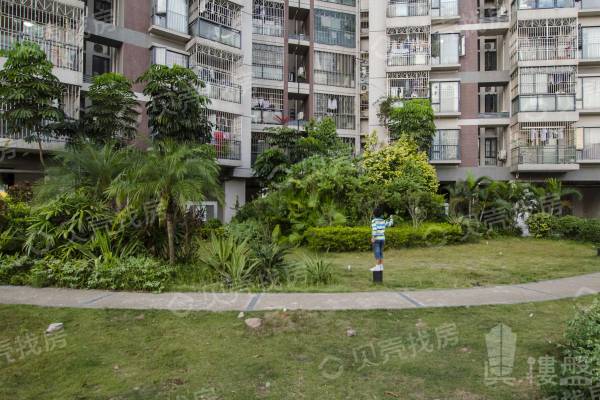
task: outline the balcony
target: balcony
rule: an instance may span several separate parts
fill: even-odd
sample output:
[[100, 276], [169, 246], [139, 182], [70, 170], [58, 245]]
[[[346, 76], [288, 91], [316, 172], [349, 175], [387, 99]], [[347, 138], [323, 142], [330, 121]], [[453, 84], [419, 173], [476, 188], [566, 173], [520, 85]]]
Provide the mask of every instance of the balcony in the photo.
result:
[[578, 152], [578, 161], [582, 163], [600, 163], [600, 143], [587, 144], [583, 149]]
[[566, 8], [574, 8], [574, 0], [518, 0], [518, 9], [521, 10], [543, 9]]
[[237, 161], [241, 161], [241, 141], [236, 139], [226, 139], [222, 138], [218, 139], [213, 136], [213, 137], [209, 144], [215, 149], [217, 160], [219, 160], [221, 164], [230, 165], [238, 165]]
[[186, 15], [171, 11], [162, 14], [154, 13], [151, 17], [151, 26], [149, 30], [152, 33], [162, 35], [174, 40], [177, 40], [183, 42], [189, 40], [188, 29], [188, 16]]
[[521, 112], [546, 112], [569, 111], [575, 111], [576, 107], [575, 98], [575, 94], [545, 94], [541, 95], [521, 95], [513, 100], [513, 113], [515, 114]]
[[[30, 134], [25, 132], [11, 133], [7, 131], [5, 120], [0, 120], [0, 148], [20, 150], [38, 150], [38, 143]], [[60, 150], [64, 149], [66, 142], [66, 138], [62, 137], [42, 137], [41, 143], [43, 151], [56, 150]]]
[[459, 145], [432, 145], [429, 152], [429, 159], [432, 164], [460, 164], [460, 149]]
[[575, 146], [569, 145], [539, 145], [537, 146], [519, 146], [512, 149], [512, 170], [518, 172], [565, 172], [579, 169], [577, 162], [577, 152]]
[[235, 84], [226, 80], [221, 81], [205, 81], [205, 87], [199, 90], [201, 91], [199, 93], [212, 99], [241, 104], [241, 85]]
[[390, 0], [388, 5], [387, 16], [391, 18], [394, 17], [404, 17], [425, 16], [429, 15], [430, 7], [429, 0]]

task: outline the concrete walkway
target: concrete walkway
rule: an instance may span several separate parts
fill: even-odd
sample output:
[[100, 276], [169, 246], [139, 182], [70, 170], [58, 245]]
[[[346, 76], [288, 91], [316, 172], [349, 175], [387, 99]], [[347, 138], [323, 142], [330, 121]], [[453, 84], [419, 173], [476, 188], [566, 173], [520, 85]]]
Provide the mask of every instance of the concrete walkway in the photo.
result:
[[207, 293], [198, 292], [184, 293], [164, 293], [160, 294], [50, 288], [37, 288], [13, 286], [0, 286], [0, 304], [16, 304], [52, 307], [66, 307], [104, 309], [149, 309], [170, 310], [175, 312], [200, 311], [257, 311], [281, 309], [326, 310], [349, 310], [404, 309], [526, 303], [571, 298], [600, 293], [600, 272], [588, 275], [519, 285], [511, 285], [481, 288], [407, 291], [337, 293]]

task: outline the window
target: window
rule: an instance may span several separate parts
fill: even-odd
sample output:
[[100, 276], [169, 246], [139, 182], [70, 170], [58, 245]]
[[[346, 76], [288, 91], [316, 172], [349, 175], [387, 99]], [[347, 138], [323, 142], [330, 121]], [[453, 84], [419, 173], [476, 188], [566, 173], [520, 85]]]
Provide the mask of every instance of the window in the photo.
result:
[[261, 88], [253, 87], [251, 104], [252, 108], [252, 122], [256, 124], [282, 124], [283, 120], [283, 90]]
[[389, 17], [401, 17], [420, 16], [424, 16], [429, 15], [429, 0], [389, 0], [387, 15]]
[[352, 48], [356, 48], [356, 16], [351, 14], [344, 13], [320, 9], [315, 10], [315, 42], [328, 45], [334, 45]]
[[337, 129], [356, 129], [355, 118], [355, 96], [350, 96], [334, 95], [323, 93], [315, 93], [315, 116], [317, 120], [321, 119], [328, 116], [334, 119]]
[[321, 0], [323, 1], [331, 3], [339, 4], [349, 6], [355, 7], [356, 5], [356, 0]]
[[315, 51], [314, 74], [314, 83], [323, 85], [347, 87], [351, 88], [355, 87], [355, 70], [356, 60], [354, 56], [349, 54], [342, 54], [319, 51]]
[[284, 3], [279, 1], [263, 0], [254, 0], [253, 19], [253, 33], [255, 34], [281, 37], [283, 36], [284, 16]]
[[269, 149], [269, 143], [267, 137], [268, 133], [264, 132], [251, 132], [251, 164], [254, 165], [258, 157], [267, 150]]
[[580, 37], [581, 37], [580, 44], [580, 48], [581, 58], [587, 59], [600, 58], [600, 27], [582, 27]]
[[460, 34], [432, 34], [431, 57], [432, 64], [444, 65], [459, 64], [459, 54]]
[[226, 112], [207, 110], [207, 119], [213, 125], [210, 144], [214, 146], [218, 159], [237, 160], [241, 160], [241, 144], [240, 140], [241, 134], [241, 117], [237, 115]]
[[239, 29], [241, 25], [241, 6], [235, 3], [225, 0], [194, 0], [190, 8], [190, 14], [193, 22], [190, 27], [191, 34], [237, 48], [241, 48], [241, 33]]
[[95, 19], [101, 21], [108, 23], [113, 23], [113, 12], [112, 14], [113, 0], [94, 0], [93, 14]]
[[519, 97], [518, 106], [518, 111], [523, 112], [566, 111], [575, 111], [576, 67], [572, 66], [557, 66], [555, 67], [532, 67], [519, 69], [518, 86], [518, 93]]
[[443, 113], [452, 112], [459, 112], [459, 82], [433, 82], [431, 85], [431, 98], [432, 106], [434, 111]]
[[253, 78], [262, 79], [283, 81], [283, 69], [284, 57], [283, 52], [284, 48], [282, 46], [264, 45], [266, 44], [253, 43]]
[[486, 39], [484, 43], [484, 65], [485, 71], [497, 71], [497, 43], [496, 39]]
[[188, 68], [188, 57], [187, 55], [175, 52], [162, 47], [153, 47], [153, 64], [164, 65], [170, 67], [177, 65]]
[[188, 15], [187, 0], [155, 0], [153, 22], [156, 25], [179, 32], [187, 34], [188, 28]]
[[459, 160], [459, 144], [460, 130], [456, 129], [447, 129], [443, 130], [437, 130], [430, 150], [430, 160], [434, 161], [451, 160]]
[[369, 13], [368, 11], [364, 12], [364, 11], [360, 13], [361, 21], [361, 31], [364, 32], [368, 32], [369, 28]]
[[600, 109], [600, 76], [598, 77], [583, 77], [578, 79], [578, 85], [577, 92], [578, 96], [577, 101], [577, 109]]
[[497, 165], [498, 151], [498, 138], [485, 138], [484, 143], [484, 155], [485, 159], [484, 161], [486, 166], [493, 166]]
[[432, 7], [431, 13], [432, 17], [449, 17], [458, 16], [458, 0], [432, 0], [431, 9]]
[[580, 157], [584, 160], [600, 160], [600, 127], [584, 127], [584, 133], [583, 137], [584, 141], [584, 147], [581, 153]]
[[512, 62], [521, 61], [554, 60], [575, 59], [577, 55], [577, 18], [553, 18], [551, 19], [542, 19], [518, 20], [511, 30], [517, 33], [517, 45], [513, 47], [511, 54]]

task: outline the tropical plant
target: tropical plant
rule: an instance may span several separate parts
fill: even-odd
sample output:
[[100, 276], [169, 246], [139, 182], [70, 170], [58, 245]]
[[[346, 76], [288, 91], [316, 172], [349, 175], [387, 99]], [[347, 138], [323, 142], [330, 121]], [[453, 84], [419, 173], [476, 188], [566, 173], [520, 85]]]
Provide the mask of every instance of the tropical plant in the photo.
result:
[[219, 184], [219, 167], [216, 162], [213, 149], [209, 145], [193, 146], [182, 145], [170, 140], [155, 143], [153, 147], [147, 150], [135, 153], [129, 168], [111, 183], [107, 193], [120, 201], [135, 209], [140, 209], [150, 202], [158, 203], [157, 212], [161, 221], [165, 222], [168, 246], [168, 259], [172, 265], [176, 260], [175, 240], [177, 224], [177, 216], [185, 213], [190, 204], [199, 203], [205, 200], [208, 195], [221, 200], [222, 196], [221, 188]]
[[489, 203], [489, 197], [492, 191], [490, 189], [493, 180], [485, 176], [475, 177], [472, 173], [468, 173], [465, 180], [458, 180], [454, 183], [446, 187], [449, 195], [450, 212], [455, 215], [460, 214], [465, 215], [469, 218], [477, 218], [479, 221], [485, 212], [485, 208]]
[[332, 263], [318, 256], [308, 256], [304, 258], [303, 262], [295, 267], [294, 276], [297, 281], [301, 282], [307, 286], [316, 285], [328, 285], [334, 283], [336, 279], [335, 268]]
[[[572, 209], [572, 204], [570, 200], [572, 198], [579, 200], [583, 199], [582, 198], [582, 194], [577, 189], [564, 187], [562, 181], [555, 178], [550, 178], [545, 180], [545, 187], [546, 201], [548, 198], [553, 199], [560, 203], [560, 207], [567, 209]], [[551, 206], [546, 209], [547, 212], [552, 215], [556, 212], [558, 207]]]
[[259, 262], [253, 259], [251, 249], [247, 242], [238, 242], [232, 237], [221, 237], [213, 236], [210, 241], [205, 255], [201, 258], [202, 263], [206, 265], [213, 274], [216, 277], [228, 286], [235, 288], [241, 288], [253, 280], [255, 271]]
[[13, 133], [22, 135], [27, 142], [37, 142], [40, 162], [45, 168], [42, 143], [45, 139], [56, 134], [57, 124], [65, 120], [65, 114], [60, 105], [63, 100], [64, 89], [58, 78], [52, 72], [53, 66], [42, 49], [37, 44], [26, 41], [24, 42], [16, 42], [11, 49], [2, 53], [7, 59], [0, 71], [0, 106], [3, 118], [7, 123], [8, 130]]
[[154, 137], [161, 140], [169, 138], [180, 142], [184, 141], [201, 142], [209, 138], [211, 131], [211, 126], [207, 117], [207, 105], [210, 101], [207, 97], [200, 95], [198, 89], [205, 85], [192, 70], [176, 65], [171, 67], [155, 64], [138, 78], [137, 82], [145, 84], [143, 93], [150, 98], [146, 105], [150, 128]]
[[100, 146], [86, 141], [56, 154], [56, 164], [47, 169], [46, 179], [40, 181], [35, 188], [36, 195], [35, 200], [39, 204], [66, 193], [70, 193], [77, 190], [82, 190], [89, 196], [99, 201], [110, 201], [107, 191], [112, 182], [130, 165], [133, 154], [131, 150], [126, 148], [116, 148], [111, 142]]
[[120, 73], [106, 73], [94, 77], [86, 96], [91, 102], [85, 110], [82, 120], [82, 130], [86, 138], [98, 143], [112, 143], [113, 141], [126, 142], [134, 138], [137, 131], [138, 109], [138, 103], [132, 88], [132, 83]]
[[17, 254], [21, 252], [24, 242], [27, 228], [29, 224], [29, 218], [31, 210], [29, 205], [24, 202], [15, 200], [10, 195], [0, 199], [0, 253], [9, 254]]
[[414, 142], [420, 150], [427, 152], [431, 146], [436, 132], [434, 120], [434, 113], [429, 100], [424, 99], [403, 100], [399, 106], [392, 106], [389, 112], [388, 121], [389, 134], [392, 140], [406, 139]]
[[82, 243], [88, 241], [96, 228], [112, 223], [113, 214], [106, 205], [89, 196], [84, 190], [76, 190], [61, 195], [33, 209], [29, 221], [24, 248], [28, 255], [34, 254], [40, 257], [54, 255], [58, 258], [65, 259], [78, 252], [75, 243]]

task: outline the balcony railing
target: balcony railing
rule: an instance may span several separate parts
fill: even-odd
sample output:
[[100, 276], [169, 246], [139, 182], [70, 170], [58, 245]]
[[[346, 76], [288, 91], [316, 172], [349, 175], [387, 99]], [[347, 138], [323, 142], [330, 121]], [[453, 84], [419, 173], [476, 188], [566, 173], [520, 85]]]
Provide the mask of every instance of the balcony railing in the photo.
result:
[[460, 160], [459, 153], [460, 155], [460, 150], [459, 145], [432, 145], [429, 152], [429, 157], [430, 161], [455, 161]]
[[201, 89], [200, 93], [212, 99], [213, 99], [236, 103], [241, 103], [241, 85], [234, 84], [232, 83], [228, 84], [224, 84], [211, 82], [205, 82], [205, 87]]
[[80, 55], [83, 49], [77, 45], [54, 41], [28, 35], [22, 33], [12, 32], [4, 29], [0, 29], [0, 49], [5, 50], [10, 49], [15, 42], [30, 41], [39, 45], [41, 49], [45, 52], [49, 60], [56, 67], [76, 71], [80, 71], [82, 66]]
[[390, 17], [401, 17], [424, 16], [429, 15], [429, 8], [430, 10], [429, 0], [390, 0], [388, 5], [387, 16]]
[[389, 66], [401, 66], [424, 65], [428, 65], [430, 56], [428, 47], [417, 48], [411, 47], [413, 48], [408, 48], [394, 49], [388, 53], [388, 57], [387, 61]]
[[600, 143], [596, 143], [594, 144], [590, 144], [585, 146], [583, 150], [579, 151], [578, 155], [578, 159], [582, 161], [600, 161]]
[[518, 7], [520, 10], [535, 9], [541, 9], [564, 8], [570, 8], [574, 7], [574, 0], [518, 0]]
[[524, 112], [544, 112], [567, 111], [575, 111], [576, 107], [576, 98], [575, 94], [542, 94], [538, 95], [521, 95], [514, 100], [513, 101], [513, 113]]
[[528, 39], [523, 38], [519, 39], [518, 61], [559, 60], [570, 59], [575, 59], [577, 54], [576, 46], [571, 43], [575, 40], [570, 37], [557, 37], [553, 38], [547, 37], [540, 37]]
[[454, 17], [459, 15], [458, 4], [458, 0], [432, 0], [431, 15], [433, 17]]
[[355, 87], [355, 76], [353, 75], [333, 72], [321, 70], [314, 70], [314, 83], [317, 84], [325, 85], [351, 88]]
[[203, 18], [197, 18], [195, 22], [193, 22], [190, 28], [192, 34], [210, 40], [237, 48], [241, 48], [241, 33], [240, 31], [226, 26], [217, 24]]
[[152, 17], [152, 24], [159, 26], [163, 28], [173, 30], [182, 33], [187, 34], [188, 30], [188, 16], [186, 15], [177, 13], [169, 10], [166, 14], [154, 14]]
[[273, 22], [273, 21], [258, 19], [254, 18], [253, 21], [253, 34], [271, 36], [279, 37], [283, 36], [284, 29], [282, 25]]
[[356, 129], [356, 119], [354, 115], [335, 114], [327, 113], [315, 113], [315, 117], [318, 121], [325, 117], [329, 117], [334, 120], [338, 129]]
[[572, 164], [577, 162], [577, 152], [575, 146], [565, 145], [567, 146], [520, 146], [512, 149], [512, 161], [513, 165], [530, 164], [550, 164], [554, 165], [567, 164]]
[[222, 160], [241, 160], [241, 141], [234, 139], [223, 139], [213, 138], [210, 143], [214, 148], [216, 152], [217, 159]]

